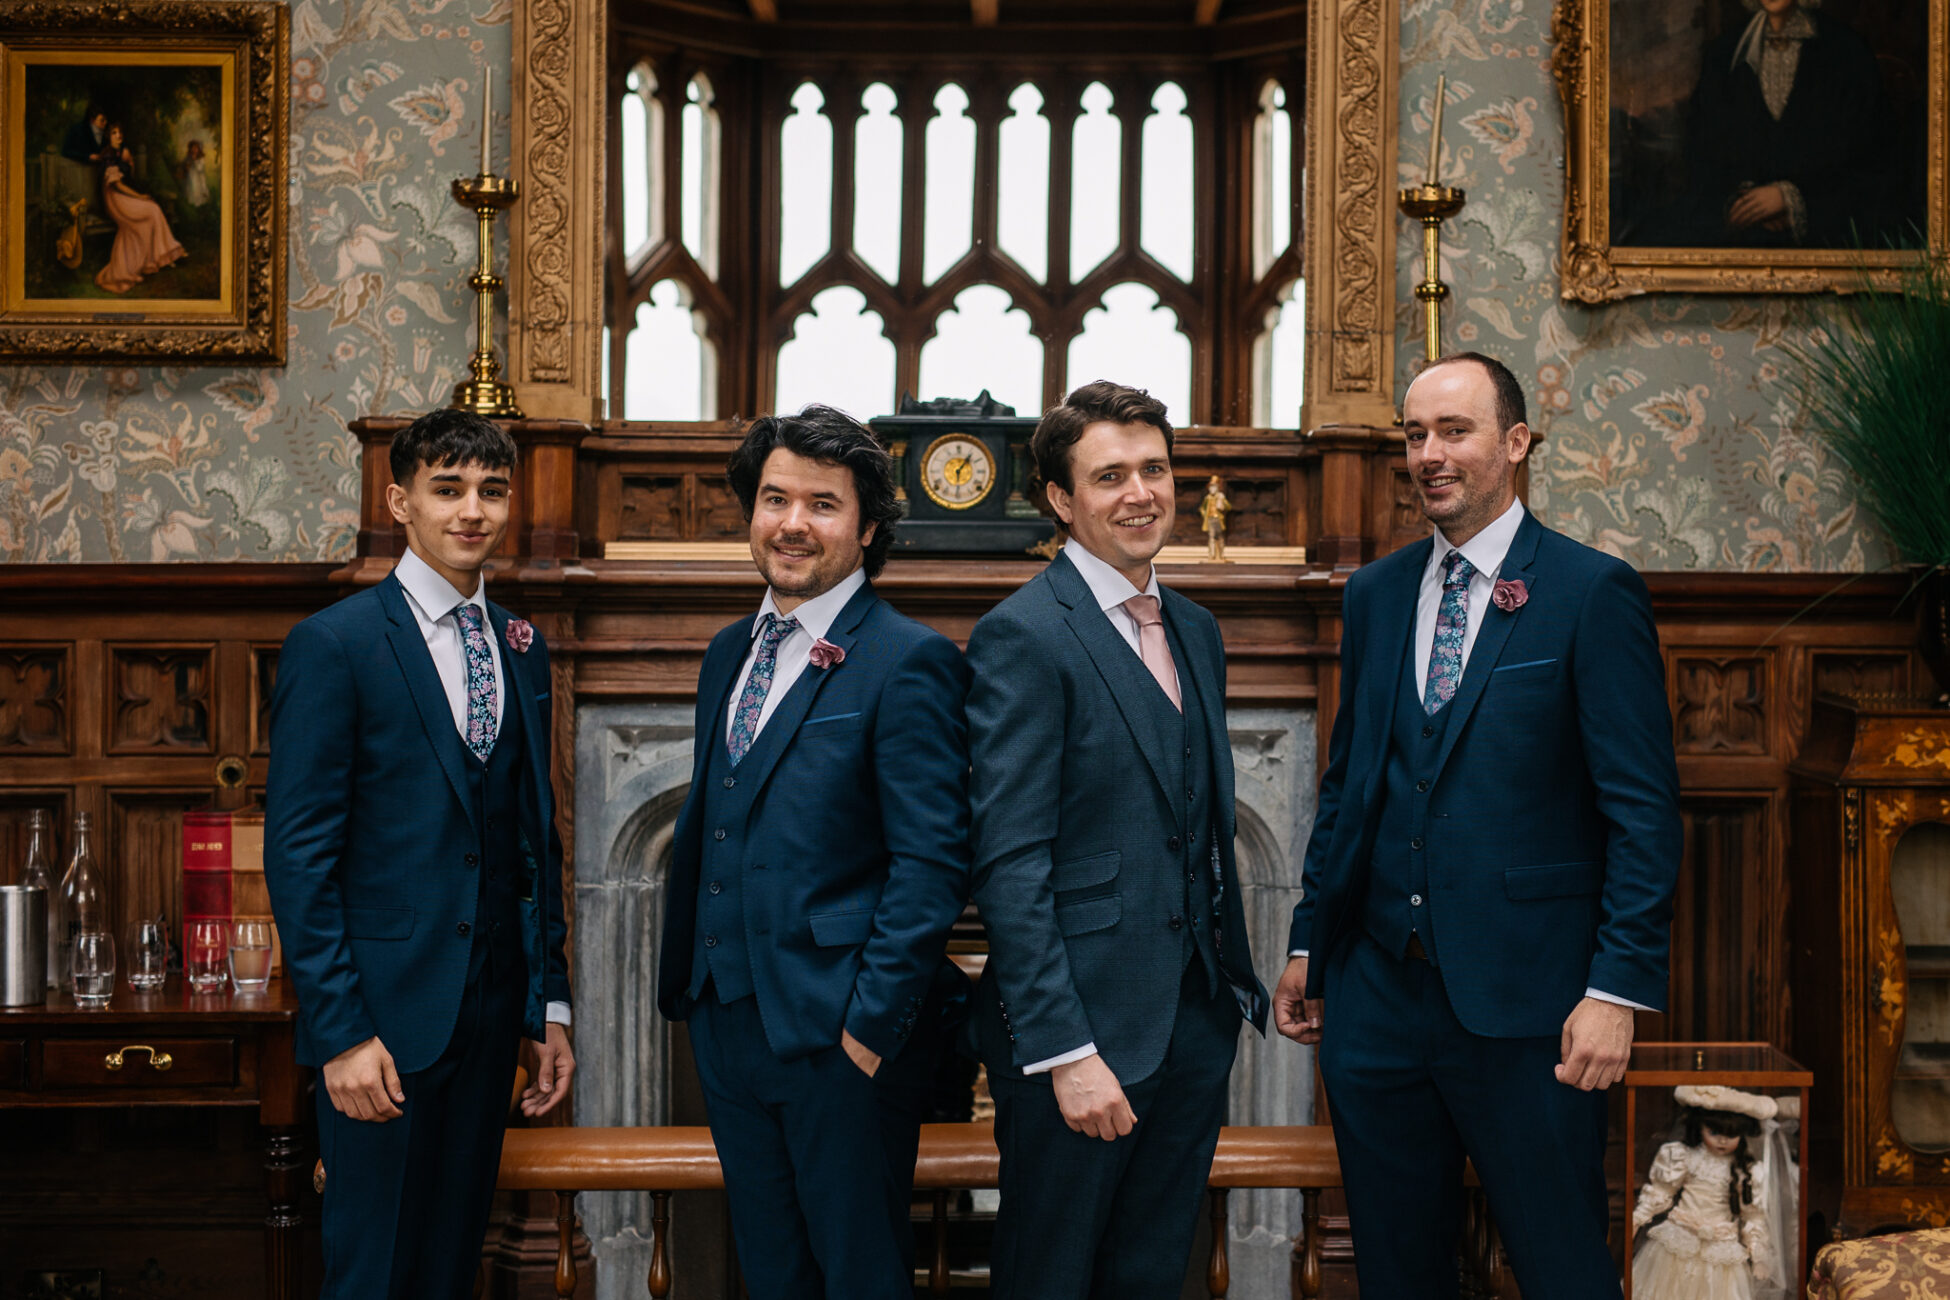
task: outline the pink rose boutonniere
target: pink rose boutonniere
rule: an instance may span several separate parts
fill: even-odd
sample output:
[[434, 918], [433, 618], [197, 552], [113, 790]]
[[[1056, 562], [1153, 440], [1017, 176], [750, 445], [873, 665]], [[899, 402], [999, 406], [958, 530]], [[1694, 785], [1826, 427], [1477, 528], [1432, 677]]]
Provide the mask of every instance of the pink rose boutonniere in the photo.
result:
[[846, 655], [844, 649], [823, 638], [818, 638], [809, 652], [809, 661], [811, 666], [822, 669], [830, 668], [844, 662]]
[[1497, 608], [1506, 612], [1514, 612], [1527, 602], [1528, 596], [1527, 585], [1520, 579], [1495, 581], [1492, 593], [1492, 602]]
[[532, 644], [535, 635], [533, 625], [525, 620], [517, 618], [510, 620], [506, 627], [506, 638], [511, 649], [517, 653], [526, 653]]

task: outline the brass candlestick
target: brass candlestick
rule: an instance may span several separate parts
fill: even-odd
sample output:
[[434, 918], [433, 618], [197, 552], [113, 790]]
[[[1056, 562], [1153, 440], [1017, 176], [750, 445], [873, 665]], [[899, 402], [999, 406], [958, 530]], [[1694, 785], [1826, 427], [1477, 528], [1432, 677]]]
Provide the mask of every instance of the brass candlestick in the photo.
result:
[[496, 214], [514, 205], [520, 192], [517, 180], [491, 175], [484, 170], [482, 174], [454, 179], [451, 189], [456, 202], [475, 211], [478, 222], [478, 267], [467, 283], [477, 293], [477, 343], [469, 364], [471, 378], [456, 385], [450, 406], [493, 418], [523, 418], [512, 386], [499, 379], [501, 367], [493, 348], [494, 297], [505, 283], [492, 272], [493, 228]]
[[1414, 289], [1415, 296], [1425, 307], [1426, 358], [1431, 362], [1441, 356], [1441, 304], [1451, 291], [1439, 278], [1439, 232], [1443, 221], [1458, 214], [1465, 204], [1465, 193], [1461, 188], [1444, 186], [1430, 181], [1421, 185], [1400, 189], [1398, 203], [1403, 214], [1419, 219], [1422, 223], [1425, 266], [1424, 278]]

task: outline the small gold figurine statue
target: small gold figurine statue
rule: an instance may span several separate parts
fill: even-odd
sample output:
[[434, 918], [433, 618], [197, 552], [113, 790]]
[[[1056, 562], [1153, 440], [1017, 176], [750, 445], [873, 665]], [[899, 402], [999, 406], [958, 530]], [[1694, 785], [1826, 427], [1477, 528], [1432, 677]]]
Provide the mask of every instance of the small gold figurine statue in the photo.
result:
[[1199, 507], [1199, 514], [1208, 538], [1207, 562], [1224, 562], [1226, 515], [1233, 507], [1224, 493], [1224, 480], [1215, 474], [1209, 478], [1207, 492]]

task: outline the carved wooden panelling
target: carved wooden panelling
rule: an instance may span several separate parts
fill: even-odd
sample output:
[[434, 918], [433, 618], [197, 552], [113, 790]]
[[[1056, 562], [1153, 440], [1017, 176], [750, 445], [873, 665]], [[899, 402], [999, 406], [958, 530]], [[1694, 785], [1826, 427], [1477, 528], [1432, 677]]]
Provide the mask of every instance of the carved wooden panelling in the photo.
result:
[[1894, 695], [1907, 694], [1911, 688], [1910, 661], [1908, 654], [1827, 654], [1815, 653], [1813, 657], [1813, 688], [1816, 693], [1855, 695], [1873, 694]]
[[155, 751], [174, 753], [211, 752], [213, 736], [211, 685], [213, 648], [205, 646], [186, 648], [114, 647], [112, 652], [113, 708], [109, 721], [109, 752], [116, 753]]
[[1704, 658], [1687, 656], [1675, 658], [1671, 675], [1674, 703], [1676, 748], [1683, 754], [1764, 754], [1768, 752], [1766, 697], [1767, 660], [1753, 656]]
[[621, 480], [619, 537], [626, 540], [663, 541], [691, 540], [686, 528], [686, 475], [642, 476], [626, 475]]
[[749, 535], [749, 527], [742, 507], [729, 484], [721, 474], [694, 476], [693, 505], [694, 539], [704, 541], [744, 541]]
[[19, 883], [19, 873], [24, 865], [28, 839], [28, 825], [32, 812], [40, 810], [50, 813], [52, 833], [49, 848], [51, 871], [57, 883], [71, 845], [72, 794], [68, 789], [7, 788], [0, 791], [0, 883]]
[[251, 754], [256, 755], [269, 755], [269, 709], [274, 692], [279, 654], [279, 646], [252, 646], [251, 651], [251, 694], [250, 698], [251, 736]]
[[1684, 852], [1675, 894], [1668, 1011], [1657, 1037], [1669, 1041], [1786, 1041], [1788, 954], [1784, 938], [1785, 900], [1778, 873], [1769, 860], [1769, 802], [1766, 798], [1686, 799], [1683, 804]]
[[[1232, 546], [1285, 545], [1287, 533], [1287, 482], [1283, 479], [1258, 480], [1227, 477], [1223, 488], [1231, 507], [1226, 517], [1226, 542]], [[1204, 545], [1207, 539], [1198, 510], [1208, 490], [1207, 475], [1176, 479], [1176, 516], [1171, 542], [1178, 545]]]
[[70, 749], [70, 717], [68, 695], [71, 676], [69, 653], [67, 646], [0, 646], [0, 753], [64, 753]]
[[120, 935], [137, 919], [167, 916], [174, 935], [181, 918], [182, 896], [181, 852], [183, 812], [211, 804], [211, 792], [207, 789], [109, 792], [107, 833], [98, 851], [109, 875], [110, 909]]

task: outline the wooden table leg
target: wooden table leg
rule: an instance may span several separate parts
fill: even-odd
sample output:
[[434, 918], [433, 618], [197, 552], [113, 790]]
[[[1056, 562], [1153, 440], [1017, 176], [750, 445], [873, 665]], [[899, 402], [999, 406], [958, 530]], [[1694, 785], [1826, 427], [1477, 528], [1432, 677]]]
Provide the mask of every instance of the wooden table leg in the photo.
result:
[[302, 1217], [299, 1208], [302, 1158], [296, 1128], [279, 1127], [271, 1129], [266, 1146], [266, 1181], [269, 1205], [265, 1225], [267, 1294], [274, 1300], [298, 1300], [299, 1288]]

